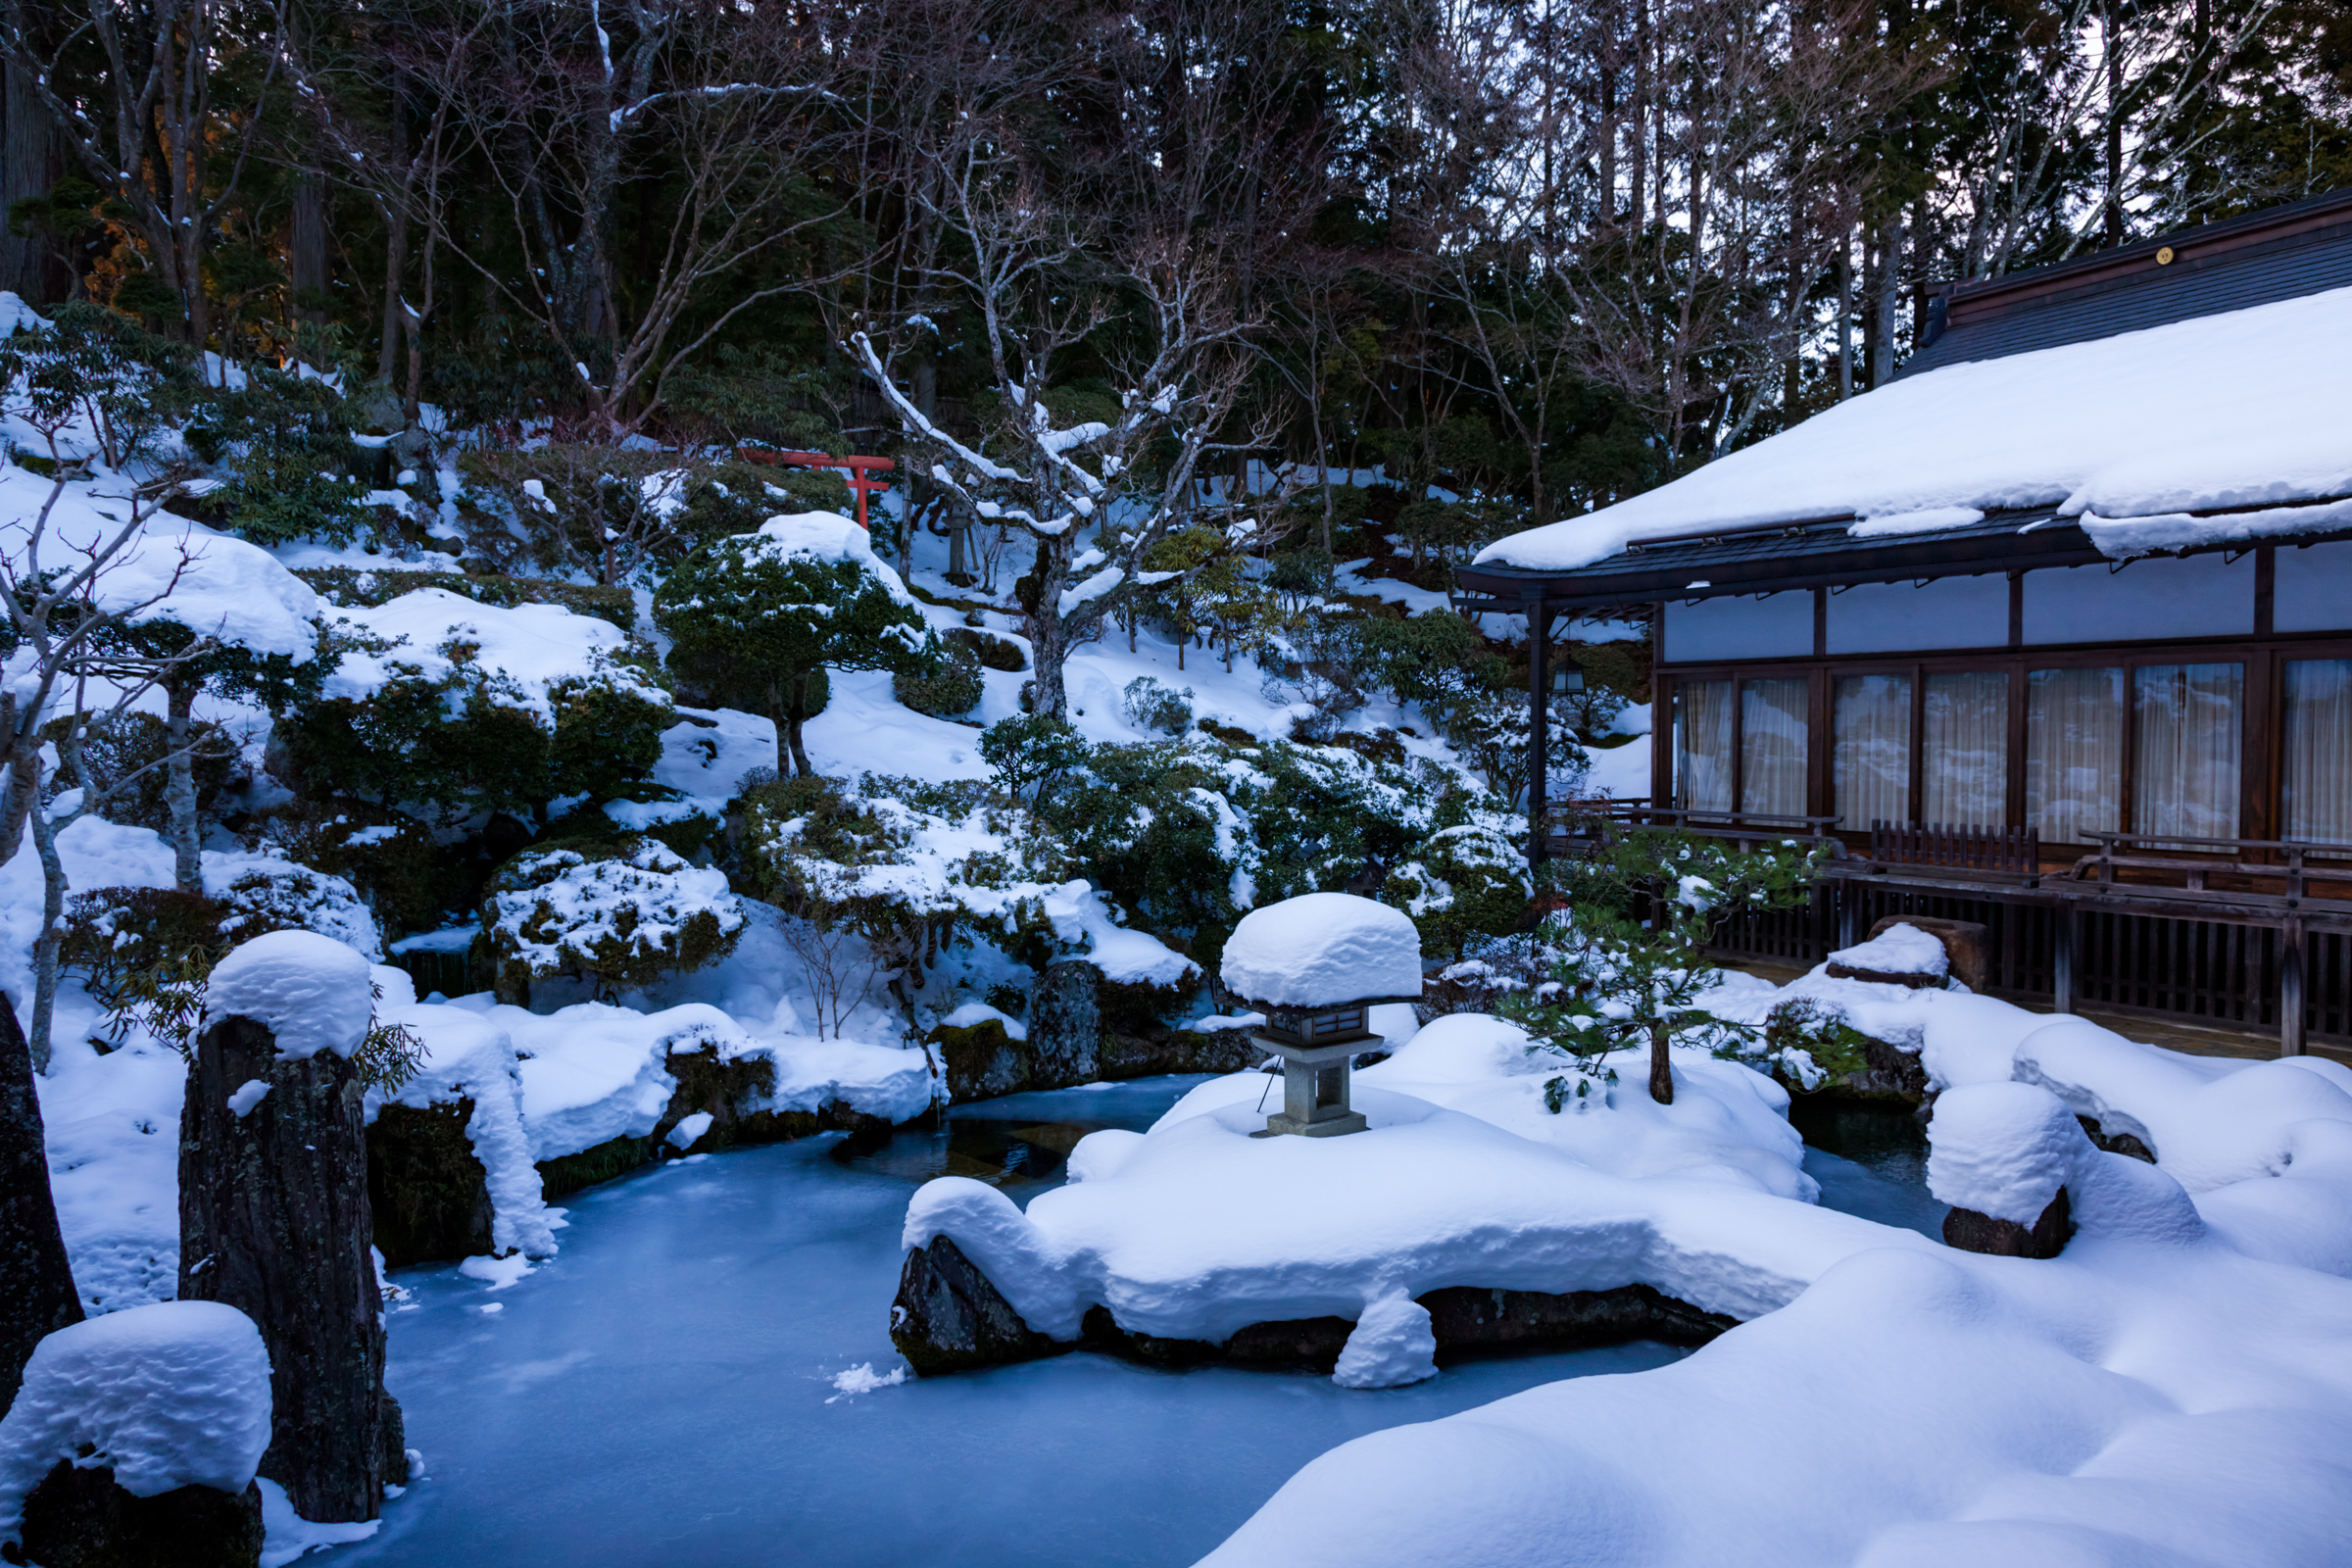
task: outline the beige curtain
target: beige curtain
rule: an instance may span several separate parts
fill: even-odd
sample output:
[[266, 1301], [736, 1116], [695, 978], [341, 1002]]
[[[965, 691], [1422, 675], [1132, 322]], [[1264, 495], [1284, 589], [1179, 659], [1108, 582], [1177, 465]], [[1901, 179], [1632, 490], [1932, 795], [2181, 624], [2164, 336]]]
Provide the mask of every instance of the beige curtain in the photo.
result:
[[2029, 823], [2047, 841], [2087, 844], [2089, 833], [2120, 827], [2124, 720], [2124, 671], [2119, 667], [2034, 670], [2028, 677], [2027, 753], [2027, 804]]
[[2006, 826], [2010, 676], [2000, 671], [1965, 671], [1928, 675], [1924, 690], [1923, 817], [1927, 822], [1949, 825]]
[[1683, 681], [1676, 686], [1676, 804], [1681, 809], [1707, 811], [1732, 810], [1733, 683], [1729, 681]]
[[2285, 665], [2284, 782], [2284, 836], [2290, 839], [2352, 845], [2352, 660], [2287, 662]]
[[1741, 811], [1769, 815], [1800, 815], [1805, 812], [1808, 737], [1809, 682], [1803, 678], [1743, 681], [1742, 685]]
[[2236, 837], [2239, 823], [2243, 668], [2238, 662], [2142, 667], [2134, 672], [2135, 752], [2133, 820], [2137, 832], [2178, 834], [2185, 839]]
[[1908, 820], [1911, 755], [1912, 680], [1905, 674], [1879, 674], [1842, 677], [1838, 681], [1834, 710], [1833, 759], [1836, 808], [1842, 830], [1867, 831], [1875, 820], [1897, 822]]

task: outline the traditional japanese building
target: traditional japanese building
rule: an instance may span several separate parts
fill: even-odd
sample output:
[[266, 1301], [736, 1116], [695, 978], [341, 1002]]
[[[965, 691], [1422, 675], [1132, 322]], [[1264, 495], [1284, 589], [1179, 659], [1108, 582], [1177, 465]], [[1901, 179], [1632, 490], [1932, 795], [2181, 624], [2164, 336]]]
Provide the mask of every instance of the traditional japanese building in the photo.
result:
[[[1808, 911], [1746, 923], [1731, 939], [1750, 952], [1805, 962], [1884, 912], [1941, 913], [1989, 926], [1994, 988], [2278, 1032], [2290, 1052], [2310, 1034], [2352, 1039], [2352, 190], [1935, 295], [1922, 345], [1891, 382], [1632, 501], [1498, 541], [1459, 574], [1475, 606], [1530, 617], [1538, 687], [1557, 628], [1578, 616], [1648, 617], [1655, 659], [1654, 798], [1628, 816], [1732, 835], [1826, 833], [1840, 850]], [[1536, 853], [1563, 846], [1588, 808], [1548, 807], [1538, 792]]]

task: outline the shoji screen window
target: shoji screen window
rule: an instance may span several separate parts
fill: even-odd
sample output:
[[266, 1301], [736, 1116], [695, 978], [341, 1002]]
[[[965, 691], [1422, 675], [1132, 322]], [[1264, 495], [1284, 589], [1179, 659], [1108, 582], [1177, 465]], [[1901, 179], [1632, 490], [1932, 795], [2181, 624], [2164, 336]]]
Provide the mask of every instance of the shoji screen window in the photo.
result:
[[1797, 816], [1805, 814], [1809, 729], [1810, 681], [1800, 677], [1743, 681], [1740, 690], [1740, 810], [1749, 814]]
[[1922, 820], [1935, 824], [1998, 827], [2007, 825], [2010, 691], [2010, 675], [2004, 671], [1963, 671], [1929, 674], [1924, 684]]
[[2244, 665], [2233, 663], [2141, 666], [2134, 670], [2134, 831], [2178, 835], [2184, 839], [2222, 839], [2237, 837], [2239, 820]]
[[1677, 682], [1675, 710], [1675, 802], [1680, 809], [1703, 811], [1733, 810], [1734, 683], [1728, 680]]
[[1833, 720], [1833, 777], [1838, 827], [1850, 832], [1867, 831], [1875, 820], [1901, 821], [1909, 819], [1913, 697], [1913, 680], [1905, 674], [1869, 674], [1839, 677], [1836, 686]]
[[2117, 667], [2035, 669], [2028, 675], [2026, 784], [2028, 822], [2045, 842], [2087, 843], [2090, 833], [2120, 829], [2125, 727], [2124, 669]]
[[2283, 832], [2287, 839], [2352, 845], [2352, 660], [2293, 661], [2284, 663], [2284, 717]]

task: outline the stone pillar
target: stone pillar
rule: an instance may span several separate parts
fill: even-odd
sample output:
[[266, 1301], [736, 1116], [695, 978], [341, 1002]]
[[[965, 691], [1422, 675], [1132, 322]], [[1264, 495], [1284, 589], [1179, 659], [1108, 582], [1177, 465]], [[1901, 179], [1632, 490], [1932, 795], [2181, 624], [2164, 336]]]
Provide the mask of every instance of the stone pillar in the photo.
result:
[[1083, 958], [1061, 958], [1047, 964], [1034, 990], [1030, 1009], [1027, 1043], [1034, 1062], [1032, 1089], [1060, 1088], [1098, 1079], [1102, 1031], [1098, 968]]
[[214, 1018], [200, 1035], [183, 1109], [179, 1171], [181, 1201], [180, 1298], [220, 1301], [241, 1308], [259, 1327], [271, 1361], [272, 1440], [259, 1471], [283, 1485], [298, 1514], [315, 1521], [363, 1521], [378, 1517], [383, 1485], [384, 1346], [380, 1296], [369, 1250], [372, 1237], [360, 1069], [334, 1049], [280, 1060], [271, 1029], [250, 1017]]

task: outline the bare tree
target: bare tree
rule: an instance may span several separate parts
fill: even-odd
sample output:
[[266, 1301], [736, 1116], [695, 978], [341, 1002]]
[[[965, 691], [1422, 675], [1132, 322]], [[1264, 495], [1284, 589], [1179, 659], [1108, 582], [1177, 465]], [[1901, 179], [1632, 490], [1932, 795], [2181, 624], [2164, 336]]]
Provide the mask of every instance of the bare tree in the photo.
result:
[[[482, 21], [452, 47], [416, 63], [427, 95], [454, 105], [453, 123], [489, 180], [497, 220], [484, 233], [445, 234], [445, 242], [574, 369], [585, 428], [606, 435], [638, 429], [660, 405], [669, 377], [760, 302], [852, 273], [861, 258], [848, 253], [827, 264], [811, 242], [841, 225], [844, 205], [818, 187], [816, 172], [843, 145], [843, 110], [825, 31], [794, 8], [704, 5], [682, 0], [480, 0]], [[641, 182], [660, 193], [630, 257], [616, 255], [622, 205]]]
[[[182, 301], [186, 339], [202, 348], [210, 334], [202, 268], [251, 157], [262, 121], [259, 107], [280, 65], [283, 16], [269, 7], [231, 5], [228, 0], [87, 0], [76, 15], [44, 14], [46, 26], [32, 26], [30, 6], [12, 0], [0, 12], [0, 57], [45, 107], [88, 176], [115, 202], [158, 280]], [[66, 90], [73, 56], [93, 49], [101, 63], [95, 88], [85, 96]], [[236, 102], [216, 101], [215, 85], [233, 63], [245, 67], [259, 82]]]
[[[1019, 530], [1034, 548], [1019, 593], [1036, 665], [1034, 710], [1064, 713], [1063, 666], [1074, 644], [1136, 595], [1174, 574], [1146, 567], [1154, 544], [1200, 520], [1244, 528], [1239, 484], [1217, 491], [1209, 465], [1271, 447], [1273, 416], [1239, 421], [1263, 311], [1252, 295], [1268, 255], [1309, 200], [1298, 142], [1248, 109], [1282, 73], [1260, 58], [1253, 77], [1233, 53], [1266, 20], [1251, 7], [1161, 6], [1143, 30], [1088, 27], [1089, 12], [971, 0], [929, 19], [922, 40], [901, 36], [890, 75], [923, 79], [935, 108], [906, 158], [901, 198], [940, 238], [915, 296], [947, 300], [974, 322], [998, 411], [973, 444], [952, 435], [919, 406], [901, 373], [918, 339], [909, 319], [851, 331], [850, 347], [915, 445], [931, 459], [927, 476], [984, 521]], [[1035, 85], [1056, 77], [1079, 132], [1036, 125]], [[1082, 410], [1061, 390], [1083, 366], [1112, 386], [1116, 404]], [[1092, 46], [1072, 57], [1073, 31]]]

